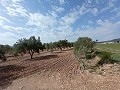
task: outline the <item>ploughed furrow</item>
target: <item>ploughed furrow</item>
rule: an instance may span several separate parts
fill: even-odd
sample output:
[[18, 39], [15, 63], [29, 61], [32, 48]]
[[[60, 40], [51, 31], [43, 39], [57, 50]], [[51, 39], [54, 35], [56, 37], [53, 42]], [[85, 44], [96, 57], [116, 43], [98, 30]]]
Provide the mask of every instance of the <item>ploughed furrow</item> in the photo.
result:
[[71, 66], [75, 61], [74, 62], [74, 57], [71, 57], [71, 52], [68, 57], [65, 58], [65, 61], [67, 62], [63, 62], [62, 66], [59, 68], [55, 70], [59, 72], [67, 71], [70, 66], [71, 68]]
[[26, 67], [23, 71], [27, 71], [28, 70], [35, 69], [31, 71], [33, 71], [38, 69], [43, 70], [50, 66], [51, 65], [60, 61], [61, 58], [65, 56], [61, 56], [59, 57], [58, 57], [54, 59], [46, 60], [48, 59], [36, 61], [33, 61], [27, 62], [20, 65], [25, 66], [26, 64], [27, 63], [27, 67], [26, 65], [27, 69]]
[[69, 53], [66, 57], [62, 58], [63, 60], [60, 61], [62, 62], [55, 64], [52, 68], [51, 67], [49, 71], [52, 71], [46, 74], [50, 75], [52, 72], [66, 73], [64, 74], [73, 73], [71, 72], [72, 70], [74, 74], [75, 70], [76, 72], [77, 66], [74, 55], [71, 54], [73, 53]]
[[51, 68], [49, 69], [52, 71], [53, 71], [62, 67], [68, 62], [70, 61], [66, 58], [70, 58], [69, 57], [71, 53], [67, 53], [69, 54], [65, 55], [65, 57], [61, 58], [60, 62], [56, 64]]
[[55, 64], [60, 63], [63, 57], [67, 56], [68, 55], [63, 55], [65, 56], [62, 56], [54, 60], [50, 61], [50, 60], [46, 62], [42, 63], [38, 63], [38, 65], [32, 64], [34, 65], [30, 65], [30, 66], [34, 66], [30, 68], [32, 69], [28, 68], [25, 70], [23, 71], [25, 71], [24, 74], [25, 75], [30, 74], [28, 73], [34, 74], [32, 73], [43, 71], [41, 70], [47, 71], [55, 65]]
[[[13, 73], [14, 75], [1, 81], [0, 80], [0, 84], [5, 84], [5, 82], [7, 82], [9, 80], [15, 79], [21, 76], [22, 77], [33, 74], [37, 72], [40, 72], [42, 70], [48, 71], [49, 69], [53, 67], [57, 64], [57, 65], [62, 62], [63, 62], [63, 59], [62, 58], [67, 56], [68, 58], [69, 56], [69, 54], [64, 54], [66, 55], [62, 56], [61, 57], [54, 60], [50, 60], [52, 61], [48, 60], [47, 62], [37, 63], [35, 63], [37, 61], [34, 62], [33, 60], [34, 63], [30, 63], [27, 64], [27, 68], [26, 68], [21, 71], [15, 72]], [[23, 63], [22, 65], [23, 67], [25, 63]]]
[[[69, 53], [65, 55], [59, 58], [58, 58], [55, 60], [51, 62], [52, 61], [44, 63], [43, 62], [40, 66], [40, 64], [37, 65], [39, 66], [31, 67], [35, 69], [26, 73], [28, 73], [28, 74], [32, 72], [32, 73], [44, 70], [45, 71], [43, 72], [52, 70], [58, 68], [59, 68], [63, 65], [65, 65], [65, 61], [66, 63], [69, 62], [65, 59], [63, 59], [64, 57], [69, 58], [69, 55], [72, 53]], [[60, 64], [61, 66], [59, 66]], [[28, 68], [28, 70], [29, 70], [29, 69]]]
[[58, 68], [62, 67], [62, 64], [63, 66], [65, 62], [66, 62], [68, 61], [62, 58], [67, 57], [68, 58], [70, 53], [66, 54], [68, 55], [65, 55], [58, 59], [59, 60], [47, 66], [45, 66], [44, 72], [49, 71], [51, 71], [51, 73], [57, 69]]
[[69, 57], [69, 62], [67, 62], [65, 66], [61, 68], [60, 69], [59, 71], [67, 74], [69, 72], [73, 70], [74, 68], [75, 70], [77, 65], [75, 59], [72, 55], [72, 57]]

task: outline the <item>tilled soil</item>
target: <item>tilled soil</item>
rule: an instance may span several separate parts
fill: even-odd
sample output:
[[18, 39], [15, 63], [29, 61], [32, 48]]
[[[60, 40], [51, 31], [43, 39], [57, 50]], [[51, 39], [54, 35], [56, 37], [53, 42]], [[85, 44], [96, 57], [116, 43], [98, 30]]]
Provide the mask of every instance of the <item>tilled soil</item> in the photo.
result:
[[0, 84], [1, 88], [0, 89], [11, 90], [120, 90], [120, 74], [117, 70], [117, 73], [113, 73], [112, 75], [108, 74], [100, 75], [96, 73], [89, 73], [87, 70], [83, 72], [81, 71], [80, 71], [78, 63], [73, 54], [73, 51], [71, 50], [67, 50], [61, 52], [57, 51], [51, 54], [51, 53], [46, 52], [39, 55], [38, 54], [34, 55], [34, 59], [30, 60], [28, 55], [26, 55], [22, 57], [18, 57], [14, 59], [10, 59], [6, 62], [0, 63]]

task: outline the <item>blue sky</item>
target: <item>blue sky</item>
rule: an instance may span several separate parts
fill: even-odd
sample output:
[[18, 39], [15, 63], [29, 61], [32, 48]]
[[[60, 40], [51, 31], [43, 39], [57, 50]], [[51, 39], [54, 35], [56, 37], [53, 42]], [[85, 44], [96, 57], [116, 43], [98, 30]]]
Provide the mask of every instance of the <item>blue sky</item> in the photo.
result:
[[91, 38], [94, 40], [100, 40], [98, 41], [108, 40], [116, 38], [120, 38], [120, 0], [0, 0], [0, 44], [6, 44], [13, 45], [18, 39], [23, 38], [28, 38], [31, 36], [40, 36], [42, 42], [51, 42], [56, 41], [62, 39], [67, 39], [70, 41], [75, 41], [78, 37], [82, 37], [86, 36]]

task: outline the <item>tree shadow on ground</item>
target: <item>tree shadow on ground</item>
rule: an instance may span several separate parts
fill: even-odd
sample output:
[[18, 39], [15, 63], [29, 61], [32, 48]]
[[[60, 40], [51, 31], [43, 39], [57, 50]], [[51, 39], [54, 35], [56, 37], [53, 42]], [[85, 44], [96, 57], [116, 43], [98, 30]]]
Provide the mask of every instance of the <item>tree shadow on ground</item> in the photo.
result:
[[26, 67], [14, 65], [8, 65], [6, 66], [0, 66], [0, 89], [2, 89], [6, 88], [10, 85], [12, 84], [13, 80], [18, 79], [16, 78], [20, 77], [19, 72], [23, 71], [21, 70], [25, 68]]
[[55, 58], [58, 58], [58, 55], [46, 55], [44, 56], [36, 57], [32, 59], [28, 59], [25, 61], [38, 61], [43, 60], [47, 60]]
[[72, 48], [68, 48], [70, 49], [63, 49], [63, 51], [69, 51], [74, 49]]
[[63, 51], [56, 51], [58, 52], [53, 52], [56, 53], [66, 53]]

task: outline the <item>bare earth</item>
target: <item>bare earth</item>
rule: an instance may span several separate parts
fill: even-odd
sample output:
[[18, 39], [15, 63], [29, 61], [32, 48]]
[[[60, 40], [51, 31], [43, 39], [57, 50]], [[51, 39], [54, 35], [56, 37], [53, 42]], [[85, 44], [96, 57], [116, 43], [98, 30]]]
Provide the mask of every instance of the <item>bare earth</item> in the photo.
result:
[[29, 55], [24, 55], [22, 58], [21, 56], [14, 58], [9, 58], [7, 62], [1, 62], [0, 65], [0, 90], [120, 90], [120, 65], [114, 64], [116, 65], [109, 64], [104, 66], [100, 68], [100, 71], [94, 72], [91, 73], [87, 70], [83, 72], [79, 69], [79, 66], [76, 59], [75, 58], [72, 50], [65, 50], [61, 52], [57, 51], [53, 53], [44, 52], [39, 55], [37, 54], [34, 55], [34, 59], [30, 60], [29, 57], [30, 59]]

